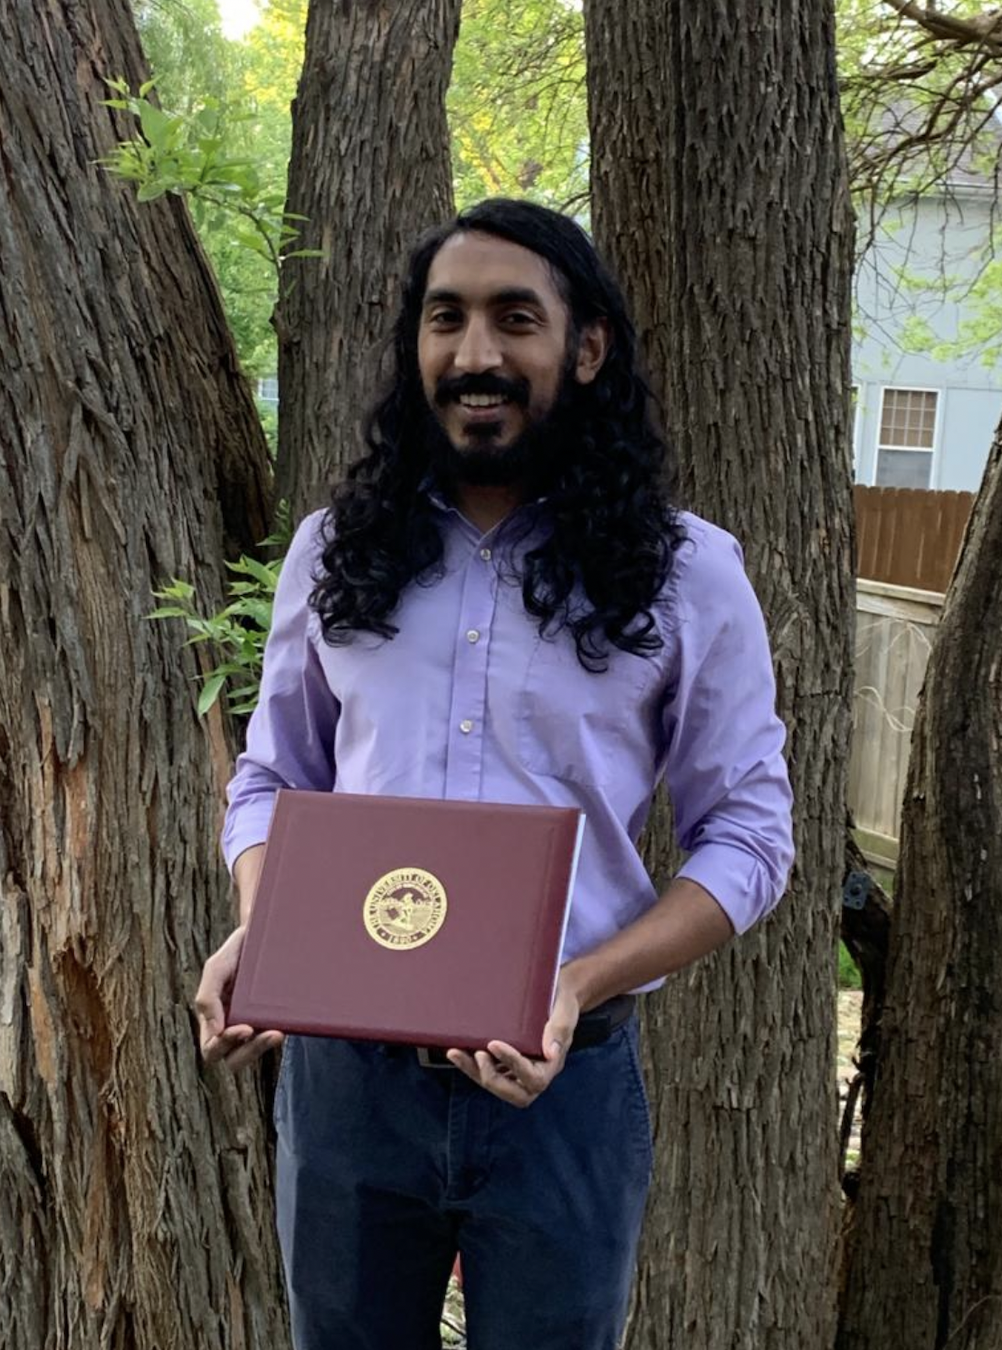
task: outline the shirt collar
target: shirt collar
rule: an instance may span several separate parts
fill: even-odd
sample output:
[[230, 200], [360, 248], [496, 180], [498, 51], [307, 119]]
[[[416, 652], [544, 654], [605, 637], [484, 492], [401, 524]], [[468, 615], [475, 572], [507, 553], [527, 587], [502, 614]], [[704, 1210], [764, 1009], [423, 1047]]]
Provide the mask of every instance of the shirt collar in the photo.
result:
[[[448, 501], [433, 474], [429, 471], [419, 485], [418, 492], [425, 495], [435, 508], [444, 513], [453, 513], [460, 515], [458, 508]], [[544, 494], [517, 507], [506, 520], [518, 517], [524, 513], [533, 512], [545, 508], [549, 500], [548, 496]]]

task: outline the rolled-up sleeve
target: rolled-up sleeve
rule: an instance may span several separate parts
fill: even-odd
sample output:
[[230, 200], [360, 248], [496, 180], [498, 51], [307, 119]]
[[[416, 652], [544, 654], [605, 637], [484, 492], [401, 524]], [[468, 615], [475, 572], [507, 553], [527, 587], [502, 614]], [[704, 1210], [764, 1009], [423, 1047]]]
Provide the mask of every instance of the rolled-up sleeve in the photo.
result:
[[667, 746], [665, 775], [673, 803], [679, 843], [689, 856], [677, 875], [697, 882], [716, 898], [738, 933], [744, 932], [776, 905], [783, 893], [793, 859], [790, 783], [783, 755], [785, 727], [775, 713], [775, 684], [766, 630], [760, 607], [745, 573], [740, 548], [731, 536], [701, 521], [679, 557], [679, 578], [675, 588], [674, 639], [678, 643], [677, 676], [662, 713]]
[[259, 700], [248, 726], [245, 751], [237, 758], [235, 773], [227, 788], [228, 807], [222, 832], [222, 849], [229, 870], [244, 850], [265, 841], [278, 788], [330, 790], [334, 787], [334, 738], [339, 708], [325, 678], [317, 647], [319, 624], [308, 603], [321, 550], [320, 531], [324, 513], [318, 511], [305, 519], [295, 534], [281, 572], [274, 601], [272, 623], [265, 649]]

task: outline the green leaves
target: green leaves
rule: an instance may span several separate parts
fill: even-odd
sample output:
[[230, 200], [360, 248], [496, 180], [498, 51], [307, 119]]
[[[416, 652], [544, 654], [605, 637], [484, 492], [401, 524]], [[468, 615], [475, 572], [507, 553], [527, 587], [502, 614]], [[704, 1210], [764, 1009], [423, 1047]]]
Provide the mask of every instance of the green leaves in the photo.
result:
[[217, 670], [211, 676], [207, 678], [199, 697], [197, 708], [199, 716], [205, 716], [216, 702], [226, 677], [226, 671]]
[[[307, 0], [271, 0], [260, 8], [260, 22], [240, 41], [223, 36], [217, 0], [164, 0], [132, 6], [144, 51], [155, 74], [158, 103], [168, 115], [183, 114], [190, 118], [190, 148], [210, 164], [222, 161], [250, 163], [259, 181], [258, 203], [279, 216], [285, 201], [286, 171], [291, 141], [290, 103], [294, 97], [302, 59]], [[253, 239], [254, 247], [235, 238], [233, 202], [218, 206], [182, 189], [219, 284], [226, 315], [244, 369], [252, 379], [273, 374], [277, 363], [277, 340], [271, 320], [280, 284], [273, 254], [254, 229], [243, 236]], [[292, 256], [299, 241], [283, 242], [278, 254]], [[126, 85], [108, 92], [124, 104]], [[228, 110], [221, 119], [217, 113], [221, 104]]]
[[[206, 716], [225, 689], [230, 713], [248, 716], [257, 704], [265, 643], [271, 626], [274, 597], [284, 558], [265, 563], [246, 555], [226, 566], [235, 577], [227, 586], [228, 603], [213, 616], [199, 614], [195, 588], [186, 580], [174, 578], [153, 595], [164, 602], [145, 617], [151, 620], [183, 619], [191, 635], [185, 645], [210, 642], [222, 660], [204, 675], [197, 706], [199, 716]], [[283, 503], [276, 514], [276, 530], [263, 544], [287, 549], [292, 534], [287, 504]]]
[[161, 154], [167, 153], [183, 130], [182, 119], [168, 117], [163, 111], [148, 101], [148, 96], [141, 94], [137, 102], [140, 122], [145, 139], [153, 149]]
[[562, 0], [464, 0], [461, 31], [456, 49], [448, 105], [452, 135], [457, 205], [461, 207], [484, 196], [503, 195], [528, 198], [558, 208], [588, 199], [588, 140], [583, 17], [579, 7]]
[[322, 250], [290, 248], [299, 239], [302, 216], [284, 211], [284, 190], [279, 190], [253, 159], [228, 152], [236, 139], [235, 128], [254, 121], [252, 114], [236, 112], [218, 97], [206, 97], [186, 112], [171, 113], [151, 102], [152, 80], [133, 95], [127, 82], [119, 78], [105, 81], [117, 97], [104, 101], [107, 105], [130, 113], [137, 122], [137, 135], [118, 144], [113, 152], [99, 162], [112, 176], [136, 184], [138, 201], [151, 202], [167, 194], [185, 195], [190, 201], [198, 228], [225, 232], [227, 244], [261, 259], [271, 271], [271, 287], [247, 286], [245, 294], [258, 295], [270, 288], [273, 299], [280, 289], [282, 264], [288, 259], [323, 258]]

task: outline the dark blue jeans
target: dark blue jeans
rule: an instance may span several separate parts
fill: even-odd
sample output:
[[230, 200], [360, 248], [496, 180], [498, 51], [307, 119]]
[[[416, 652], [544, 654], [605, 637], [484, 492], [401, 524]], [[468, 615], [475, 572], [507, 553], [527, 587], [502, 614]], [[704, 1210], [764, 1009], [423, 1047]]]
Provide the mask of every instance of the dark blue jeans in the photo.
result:
[[287, 1040], [275, 1108], [278, 1136], [277, 1221], [287, 1280], [296, 1350], [440, 1350], [439, 1317], [456, 1251], [462, 1256], [469, 1350], [614, 1350], [622, 1330], [652, 1162], [649, 1120], [637, 1054], [635, 1018], [602, 1045], [570, 1054], [562, 1073], [529, 1109], [514, 1108], [479, 1088], [458, 1071], [422, 1068], [411, 1051], [355, 1042], [293, 1037]]

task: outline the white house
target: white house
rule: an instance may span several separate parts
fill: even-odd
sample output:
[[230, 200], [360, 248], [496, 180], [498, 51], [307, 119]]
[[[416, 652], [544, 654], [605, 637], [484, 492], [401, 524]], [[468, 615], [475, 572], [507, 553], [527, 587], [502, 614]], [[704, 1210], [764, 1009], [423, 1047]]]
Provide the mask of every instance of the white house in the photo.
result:
[[[900, 342], [905, 331], [919, 317], [936, 337], [928, 345], [957, 339], [960, 326], [976, 302], [962, 294], [984, 268], [997, 206], [993, 187], [981, 176], [961, 172], [938, 194], [898, 202], [887, 211], [870, 248], [863, 255], [857, 270], [853, 367], [856, 398], [854, 452], [857, 481], [870, 485], [977, 491], [994, 432], [1002, 414], [1002, 363], [986, 367], [979, 354], [938, 361], [930, 351], [906, 352]], [[924, 278], [930, 283], [923, 289], [913, 284]]]

